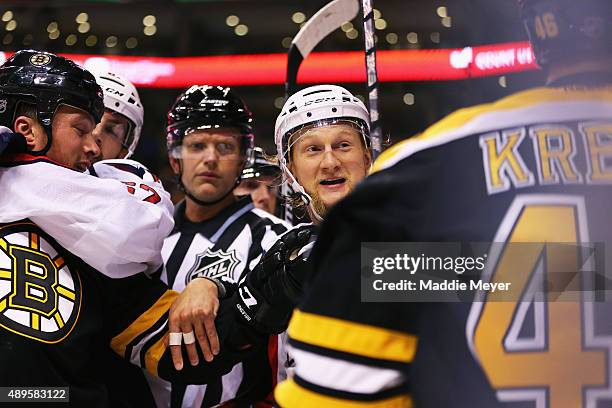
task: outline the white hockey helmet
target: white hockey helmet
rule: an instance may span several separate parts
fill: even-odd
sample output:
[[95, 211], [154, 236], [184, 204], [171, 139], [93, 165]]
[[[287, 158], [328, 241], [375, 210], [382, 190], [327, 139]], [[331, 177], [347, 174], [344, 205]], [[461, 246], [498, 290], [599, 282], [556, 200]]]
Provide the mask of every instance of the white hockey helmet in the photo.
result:
[[353, 122], [364, 127], [364, 141], [369, 147], [369, 115], [366, 107], [360, 100], [343, 87], [332, 85], [316, 85], [304, 89], [289, 97], [285, 103], [276, 121], [275, 128], [275, 142], [280, 160], [285, 157], [289, 151], [288, 143], [290, 136], [297, 131], [308, 126], [322, 126], [341, 121]]
[[368, 110], [360, 100], [343, 87], [332, 85], [316, 85], [304, 89], [290, 96], [284, 105], [276, 121], [275, 128], [275, 141], [279, 164], [284, 174], [287, 178], [288, 183], [295, 193], [299, 194], [306, 205], [310, 205], [311, 199], [289, 170], [288, 165], [290, 158], [291, 144], [295, 144], [296, 140], [291, 140], [292, 135], [303, 129], [340, 124], [348, 124], [356, 128], [361, 134], [366, 148], [370, 146], [369, 131], [370, 131]]
[[138, 144], [140, 137], [144, 119], [144, 110], [136, 88], [129, 80], [119, 75], [107, 71], [101, 72], [93, 72], [97, 82], [101, 86], [104, 96], [104, 105], [106, 109], [119, 114], [125, 117], [131, 122], [126, 137], [123, 142], [123, 147], [129, 151], [125, 158], [130, 157], [134, 152]]

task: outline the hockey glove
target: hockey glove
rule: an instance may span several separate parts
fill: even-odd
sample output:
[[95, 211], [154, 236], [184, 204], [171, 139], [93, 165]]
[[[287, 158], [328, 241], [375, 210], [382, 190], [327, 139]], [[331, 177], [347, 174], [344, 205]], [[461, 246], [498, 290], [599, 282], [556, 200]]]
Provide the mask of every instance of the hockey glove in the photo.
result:
[[238, 291], [234, 296], [234, 303], [239, 313], [247, 323], [262, 332], [272, 334], [280, 333], [286, 329], [293, 310], [302, 295], [303, 287], [309, 275], [308, 255], [316, 237], [316, 228], [313, 224], [299, 226], [291, 230], [281, 237], [268, 251], [259, 263], [246, 277], [239, 285]]
[[0, 154], [5, 153], [21, 153], [27, 151], [27, 145], [25, 137], [21, 134], [11, 132], [7, 127], [0, 126]]

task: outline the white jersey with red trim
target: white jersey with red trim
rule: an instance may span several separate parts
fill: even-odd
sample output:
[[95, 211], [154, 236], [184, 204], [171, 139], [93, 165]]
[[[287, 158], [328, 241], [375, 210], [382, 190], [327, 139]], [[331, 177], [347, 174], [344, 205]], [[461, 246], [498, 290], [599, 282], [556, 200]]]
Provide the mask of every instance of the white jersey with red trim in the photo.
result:
[[96, 178], [49, 162], [47, 158], [25, 155], [16, 155], [8, 158], [14, 165], [0, 168], [1, 189], [0, 200], [0, 224], [28, 218], [59, 242], [58, 243], [99, 271], [112, 278], [129, 276], [141, 272], [153, 272], [162, 265], [161, 251], [163, 240], [170, 232], [174, 225], [170, 197], [156, 180], [148, 182], [137, 174], [147, 174], [146, 168], [124, 163], [124, 170], [110, 163], [94, 165], [100, 176], [112, 179]]

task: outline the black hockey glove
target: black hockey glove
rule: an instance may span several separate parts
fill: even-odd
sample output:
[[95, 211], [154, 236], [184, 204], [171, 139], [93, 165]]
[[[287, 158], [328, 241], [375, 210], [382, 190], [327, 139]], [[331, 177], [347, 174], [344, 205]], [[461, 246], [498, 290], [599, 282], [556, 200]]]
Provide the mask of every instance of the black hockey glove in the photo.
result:
[[10, 129], [0, 126], [0, 154], [5, 153], [21, 153], [27, 151], [27, 145], [25, 137], [22, 134], [10, 132]]
[[304, 284], [309, 276], [308, 256], [316, 238], [316, 227], [312, 225], [303, 225], [291, 230], [284, 235], [271, 247], [258, 264], [239, 285], [238, 290], [234, 297], [235, 306], [240, 314], [247, 323], [262, 332], [272, 334], [280, 333], [286, 329], [293, 309], [297, 304], [302, 294]]

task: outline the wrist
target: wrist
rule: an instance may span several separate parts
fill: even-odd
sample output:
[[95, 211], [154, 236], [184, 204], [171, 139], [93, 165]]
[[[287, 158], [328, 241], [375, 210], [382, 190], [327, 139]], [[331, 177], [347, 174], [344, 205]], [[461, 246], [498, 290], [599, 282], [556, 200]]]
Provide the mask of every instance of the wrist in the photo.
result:
[[214, 284], [217, 290], [217, 297], [220, 299], [224, 299], [227, 293], [227, 291], [224, 285], [219, 279], [207, 277], [199, 277], [195, 279], [204, 279]]

